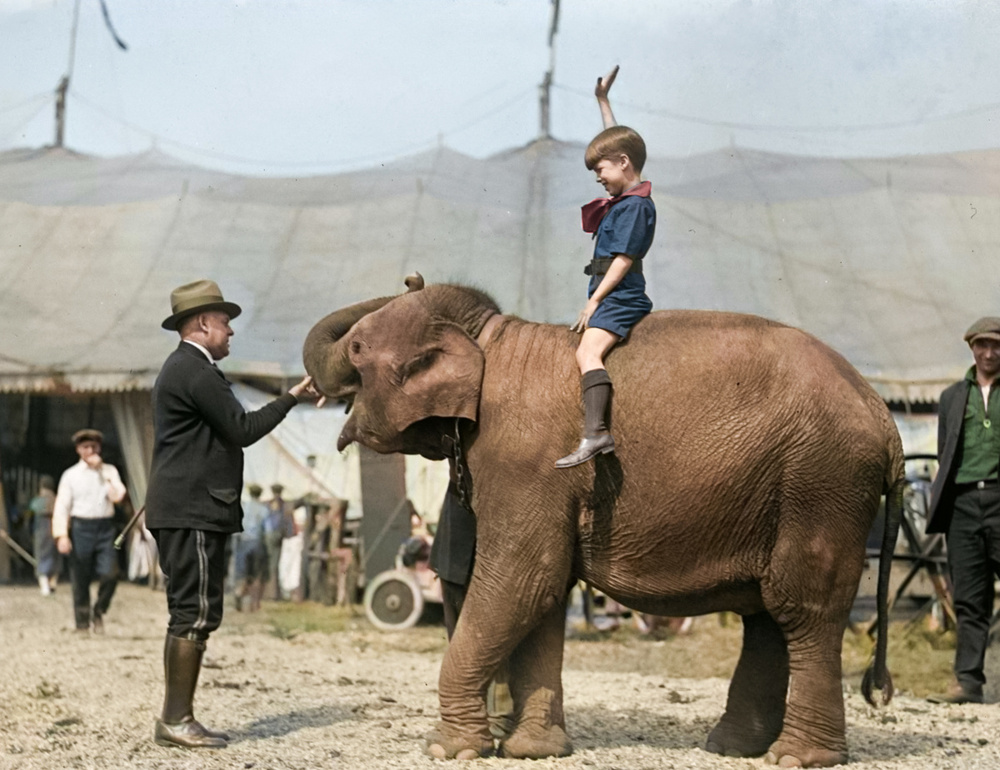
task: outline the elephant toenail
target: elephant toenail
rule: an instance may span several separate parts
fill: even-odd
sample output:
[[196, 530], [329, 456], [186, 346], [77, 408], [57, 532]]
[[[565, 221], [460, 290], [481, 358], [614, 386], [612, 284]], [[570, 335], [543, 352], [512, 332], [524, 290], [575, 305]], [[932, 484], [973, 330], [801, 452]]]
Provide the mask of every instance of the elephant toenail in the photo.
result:
[[447, 755], [444, 747], [439, 744], [430, 744], [427, 749], [427, 753], [433, 758], [441, 760], [447, 759]]

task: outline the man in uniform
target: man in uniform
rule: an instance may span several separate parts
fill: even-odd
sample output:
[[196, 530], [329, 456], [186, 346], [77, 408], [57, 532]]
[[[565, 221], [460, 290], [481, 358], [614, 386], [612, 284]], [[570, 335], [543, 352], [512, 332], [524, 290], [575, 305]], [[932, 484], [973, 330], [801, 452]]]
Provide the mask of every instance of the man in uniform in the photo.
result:
[[155, 726], [154, 739], [158, 744], [195, 748], [224, 748], [229, 736], [206, 728], [193, 717], [193, 700], [206, 641], [222, 620], [227, 538], [242, 528], [241, 496], [244, 448], [271, 432], [303, 395], [314, 394], [309, 376], [260, 410], [246, 413], [223, 373], [214, 364], [229, 354], [230, 320], [242, 312], [238, 305], [225, 301], [215, 281], [201, 280], [180, 287], [171, 294], [172, 314], [162, 322], [162, 328], [180, 333], [181, 343], [165, 362], [153, 388], [154, 448], [146, 508], [146, 524], [156, 540], [164, 573], [169, 614], [164, 656], [166, 688], [162, 713]]
[[957, 628], [956, 650], [954, 668], [956, 680], [946, 693], [929, 698], [934, 702], [959, 703], [978, 703], [983, 701], [984, 663], [994, 599], [994, 579], [1000, 576], [1000, 487], [997, 482], [1000, 469], [1000, 338], [1000, 317], [985, 317], [976, 321], [963, 337], [970, 346], [974, 360], [964, 379], [947, 388], [940, 397], [938, 432], [939, 470], [933, 483], [927, 533], [946, 533], [948, 557], [953, 586]]
[[[59, 552], [69, 557], [76, 631], [82, 634], [88, 633], [92, 622], [95, 633], [103, 633], [103, 616], [108, 610], [117, 585], [117, 555], [113, 547], [115, 537], [114, 520], [114, 505], [124, 498], [126, 491], [116, 467], [103, 461], [101, 453], [104, 434], [94, 429], [82, 429], [71, 436], [80, 460], [61, 475], [55, 500], [52, 521], [52, 535]], [[90, 602], [90, 584], [96, 578], [99, 582], [97, 599], [92, 608]]]

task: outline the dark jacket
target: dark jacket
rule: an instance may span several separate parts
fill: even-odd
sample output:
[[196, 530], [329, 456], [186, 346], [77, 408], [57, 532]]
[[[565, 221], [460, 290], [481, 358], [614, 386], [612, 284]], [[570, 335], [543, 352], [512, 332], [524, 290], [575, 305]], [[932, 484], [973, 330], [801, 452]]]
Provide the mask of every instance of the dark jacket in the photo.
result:
[[928, 514], [927, 533], [947, 533], [951, 522], [954, 500], [954, 479], [958, 466], [955, 461], [962, 436], [967, 402], [972, 385], [970, 380], [964, 379], [946, 388], [940, 397], [938, 419], [938, 449], [939, 467], [932, 486], [930, 510]]
[[476, 520], [474, 514], [462, 505], [456, 484], [451, 481], [444, 500], [433, 542], [429, 559], [429, 567], [436, 572], [441, 580], [463, 586], [468, 584], [474, 564], [476, 547]]
[[242, 531], [241, 493], [243, 482], [243, 449], [269, 433], [297, 402], [294, 396], [286, 393], [255, 412], [246, 413], [234, 394], [222, 371], [212, 364], [201, 351], [190, 344], [182, 342], [165, 362], [153, 388], [154, 444], [151, 473], [146, 501], [146, 527], [151, 528], [186, 528], [229, 533]]

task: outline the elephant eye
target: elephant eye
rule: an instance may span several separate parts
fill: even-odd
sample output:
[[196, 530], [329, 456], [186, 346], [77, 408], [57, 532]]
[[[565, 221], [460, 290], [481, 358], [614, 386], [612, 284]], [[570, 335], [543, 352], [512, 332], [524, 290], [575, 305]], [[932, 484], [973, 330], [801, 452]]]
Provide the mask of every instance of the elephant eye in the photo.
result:
[[404, 382], [411, 377], [421, 372], [430, 368], [434, 363], [440, 350], [436, 349], [432, 349], [423, 352], [405, 364], [400, 371], [400, 381]]

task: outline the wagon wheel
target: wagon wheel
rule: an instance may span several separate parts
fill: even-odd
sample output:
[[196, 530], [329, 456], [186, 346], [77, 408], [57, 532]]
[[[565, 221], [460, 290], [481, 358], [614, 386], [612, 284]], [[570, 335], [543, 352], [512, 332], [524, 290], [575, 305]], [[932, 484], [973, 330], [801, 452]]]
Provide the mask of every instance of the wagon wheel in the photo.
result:
[[378, 574], [367, 587], [364, 596], [364, 607], [366, 615], [370, 622], [379, 629], [387, 631], [403, 630], [414, 626], [421, 617], [424, 607], [424, 600], [420, 587], [410, 573], [400, 570], [392, 570]]

